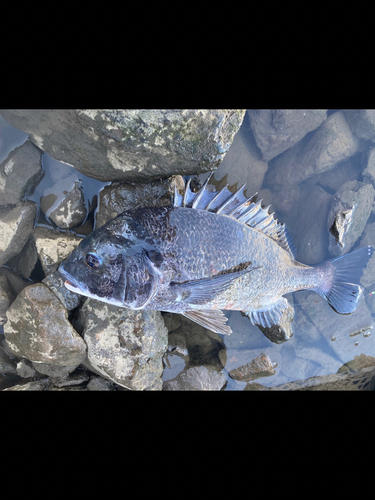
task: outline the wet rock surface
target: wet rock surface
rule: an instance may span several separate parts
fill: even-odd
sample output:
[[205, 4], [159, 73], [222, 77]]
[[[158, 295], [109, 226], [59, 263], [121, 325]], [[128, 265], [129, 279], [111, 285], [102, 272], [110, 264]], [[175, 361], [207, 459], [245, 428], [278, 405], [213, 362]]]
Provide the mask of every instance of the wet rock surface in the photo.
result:
[[365, 227], [371, 212], [375, 191], [373, 187], [369, 184], [365, 184], [357, 181], [348, 181], [339, 189], [333, 197], [330, 209], [328, 216], [327, 225], [329, 232], [329, 250], [332, 256], [336, 256], [344, 254], [348, 252], [361, 235]]
[[319, 128], [305, 136], [303, 139], [273, 160], [272, 164], [267, 173], [266, 178], [268, 186], [280, 187], [298, 183], [312, 176], [333, 168], [340, 162], [355, 154], [358, 148], [358, 140], [353, 135], [346, 121], [343, 113], [338, 111], [325, 120]]
[[41, 151], [31, 141], [27, 140], [24, 144], [18, 147], [13, 151], [9, 155], [0, 165], [0, 205], [15, 204], [23, 199], [25, 194], [33, 185], [39, 181], [44, 174], [41, 163]]
[[7, 312], [7, 321], [4, 326], [4, 332], [8, 347], [17, 356], [26, 358], [34, 362], [39, 362], [61, 366], [78, 366], [86, 358], [86, 344], [73, 328], [68, 320], [66, 310], [54, 294], [46, 285], [38, 283], [27, 287], [19, 294]]
[[60, 263], [67, 258], [70, 254], [78, 245], [82, 238], [71, 233], [55, 231], [55, 230], [44, 227], [36, 227], [33, 232], [36, 247], [41, 264], [46, 275], [50, 274], [58, 269]]
[[291, 147], [300, 140], [308, 133], [320, 126], [327, 116], [327, 110], [305, 110], [300, 109], [296, 110], [248, 110], [247, 112], [250, 118], [251, 127], [258, 147], [261, 150], [263, 159], [269, 161]]
[[188, 174], [212, 170], [218, 166], [228, 150], [245, 114], [245, 110], [150, 110], [0, 110], [1, 114], [5, 120], [17, 128], [30, 134], [30, 139], [39, 147], [57, 160], [73, 165], [78, 170], [88, 176], [103, 181], [142, 180], [179, 174]]
[[36, 248], [34, 239], [31, 234], [25, 245], [19, 254], [7, 261], [6, 265], [17, 275], [19, 275], [26, 279], [30, 277], [38, 261], [38, 256]]
[[[72, 185], [64, 179], [54, 185], [51, 189], [53, 192], [42, 197], [40, 201], [40, 206], [46, 216], [56, 224], [59, 228], [66, 229], [74, 228], [83, 222], [87, 215], [87, 214], [81, 180], [74, 180]], [[59, 198], [53, 193], [62, 192], [63, 196]]]
[[167, 347], [167, 331], [159, 311], [137, 311], [115, 307], [89, 298], [80, 310], [80, 321], [83, 325], [83, 337], [87, 345], [87, 362], [102, 376], [124, 387], [135, 390], [160, 390], [162, 386], [161, 376], [163, 369], [162, 358]]
[[24, 201], [8, 207], [0, 207], [0, 232], [1, 236], [0, 241], [0, 267], [11, 258], [18, 254], [22, 249], [32, 231], [36, 215], [37, 207], [33, 202]]
[[266, 354], [262, 353], [251, 361], [251, 362], [238, 368], [234, 369], [229, 372], [229, 376], [233, 379], [241, 381], [248, 382], [255, 379], [267, 376], [272, 376], [275, 372], [274, 366]]
[[176, 176], [165, 179], [152, 182], [124, 183], [113, 183], [109, 186], [107, 186], [100, 192], [98, 209], [96, 213], [96, 228], [98, 228], [121, 213], [126, 210], [135, 209], [145, 206], [167, 206], [171, 204], [171, 198], [175, 188], [182, 193], [184, 188], [184, 182], [182, 176]]

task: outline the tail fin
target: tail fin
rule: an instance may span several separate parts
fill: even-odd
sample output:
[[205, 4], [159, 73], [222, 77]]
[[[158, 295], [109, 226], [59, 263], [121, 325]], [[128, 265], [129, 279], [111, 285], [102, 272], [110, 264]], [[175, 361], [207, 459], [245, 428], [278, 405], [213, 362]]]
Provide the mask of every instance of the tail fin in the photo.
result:
[[332, 309], [341, 314], [350, 314], [356, 309], [362, 290], [359, 281], [363, 271], [372, 255], [375, 250], [370, 246], [356, 250], [353, 252], [328, 261], [320, 267], [330, 278], [321, 287], [314, 289], [318, 294], [325, 298]]

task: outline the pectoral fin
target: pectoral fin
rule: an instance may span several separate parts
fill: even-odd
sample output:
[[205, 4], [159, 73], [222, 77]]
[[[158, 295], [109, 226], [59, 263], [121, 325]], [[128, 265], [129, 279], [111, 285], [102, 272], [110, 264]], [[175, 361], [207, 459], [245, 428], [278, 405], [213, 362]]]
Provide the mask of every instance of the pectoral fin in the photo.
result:
[[179, 297], [176, 300], [186, 302], [193, 305], [202, 305], [213, 299], [217, 295], [229, 288], [235, 280], [258, 268], [250, 265], [246, 268], [237, 272], [229, 272], [225, 274], [222, 274], [211, 277], [188, 281], [183, 283], [170, 283], [171, 288], [177, 292]]
[[215, 333], [226, 334], [228, 335], [232, 333], [231, 328], [227, 325], [225, 325], [227, 318], [221, 310], [206, 309], [208, 310], [198, 310], [186, 311], [181, 313], [186, 317]]
[[246, 314], [254, 325], [260, 326], [264, 328], [269, 328], [279, 323], [286, 309], [290, 308], [290, 304], [288, 302], [285, 298], [281, 297], [279, 300], [267, 308], [247, 312], [243, 313]]

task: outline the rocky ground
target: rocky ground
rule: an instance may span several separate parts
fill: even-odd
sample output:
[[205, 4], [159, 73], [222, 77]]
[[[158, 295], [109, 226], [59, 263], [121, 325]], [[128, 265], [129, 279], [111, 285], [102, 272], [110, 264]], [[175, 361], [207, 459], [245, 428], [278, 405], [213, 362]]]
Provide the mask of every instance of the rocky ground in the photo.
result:
[[[174, 188], [182, 192], [184, 182], [181, 175], [192, 175], [197, 187], [205, 176], [199, 174], [216, 169], [211, 182], [219, 189], [229, 182], [231, 190], [246, 181], [248, 197], [258, 191], [265, 205], [271, 204], [279, 220], [285, 222], [296, 246], [298, 260], [311, 265], [346, 253], [358, 246], [375, 245], [375, 112], [371, 110], [219, 110], [65, 110], [59, 111], [1, 110], [0, 132], [13, 129], [15, 143], [7, 150], [0, 144], [0, 206], [0, 328], [0, 390], [250, 390], [375, 389], [375, 335], [373, 331], [375, 308], [375, 253], [360, 279], [365, 291], [356, 312], [347, 316], [338, 315], [314, 292], [301, 292], [288, 298], [295, 310], [294, 321], [275, 332], [262, 332], [238, 312], [226, 312], [233, 334], [229, 336], [215, 334], [182, 316], [168, 313], [120, 309], [92, 299], [86, 299], [67, 290], [57, 268], [87, 234], [126, 209], [144, 206], [167, 206]], [[81, 183], [73, 169], [59, 173], [56, 166], [49, 168], [50, 184], [35, 201], [31, 201], [33, 192], [43, 179], [42, 159], [45, 154], [73, 166], [86, 175], [109, 184], [98, 193], [97, 202], [87, 199], [86, 182]]]

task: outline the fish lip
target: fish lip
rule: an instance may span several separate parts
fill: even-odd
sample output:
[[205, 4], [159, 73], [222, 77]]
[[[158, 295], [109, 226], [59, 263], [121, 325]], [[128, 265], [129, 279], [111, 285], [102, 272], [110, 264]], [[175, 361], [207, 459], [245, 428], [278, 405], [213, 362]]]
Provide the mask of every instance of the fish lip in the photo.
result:
[[74, 288], [77, 290], [82, 291], [82, 289], [75, 278], [72, 276], [64, 269], [63, 269], [61, 265], [58, 270], [62, 277], [66, 280], [64, 284], [69, 290], [74, 291], [76, 291], [72, 289]]

